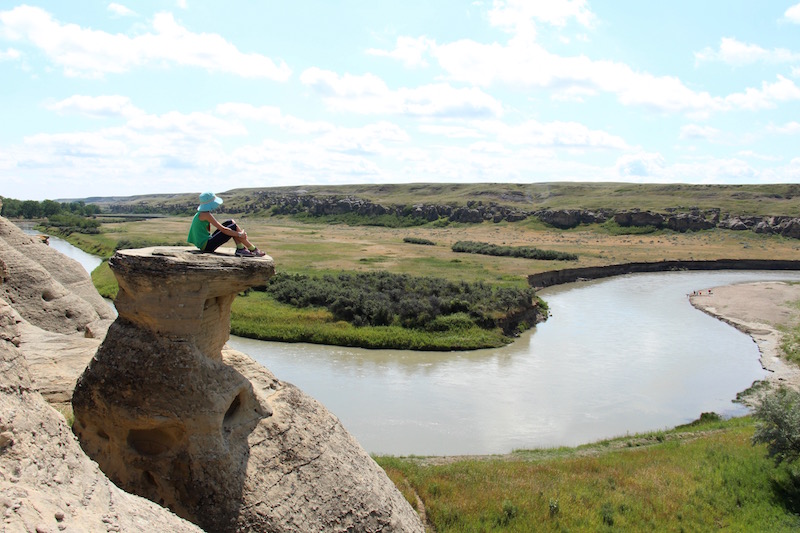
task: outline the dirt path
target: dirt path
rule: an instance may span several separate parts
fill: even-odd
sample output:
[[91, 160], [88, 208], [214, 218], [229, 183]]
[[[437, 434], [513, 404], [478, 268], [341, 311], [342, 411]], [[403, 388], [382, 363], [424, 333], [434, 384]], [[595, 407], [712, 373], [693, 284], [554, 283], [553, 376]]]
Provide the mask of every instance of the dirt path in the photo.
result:
[[710, 290], [705, 289], [690, 296], [691, 303], [697, 308], [728, 323], [751, 336], [759, 347], [761, 366], [770, 373], [766, 381], [776, 384], [784, 384], [800, 390], [800, 367], [785, 361], [781, 356], [780, 342], [782, 335], [781, 331], [795, 327], [800, 323], [800, 309], [797, 304], [800, 299], [800, 284], [780, 282], [754, 282], [717, 287]]

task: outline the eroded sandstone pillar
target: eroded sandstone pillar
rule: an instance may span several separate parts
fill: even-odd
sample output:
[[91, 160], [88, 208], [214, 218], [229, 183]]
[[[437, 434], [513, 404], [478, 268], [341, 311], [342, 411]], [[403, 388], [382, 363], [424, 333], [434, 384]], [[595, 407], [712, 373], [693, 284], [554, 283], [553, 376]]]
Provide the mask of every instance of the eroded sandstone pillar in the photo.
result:
[[223, 254], [197, 254], [181, 247], [118, 251], [109, 263], [121, 287], [116, 303], [119, 316], [79, 381], [73, 395], [74, 429], [84, 449], [120, 487], [158, 502], [209, 531], [424, 531], [417, 515], [371, 458], [324, 407], [291, 385], [284, 383], [244, 355], [222, 349], [229, 336], [231, 304], [237, 293], [251, 286], [262, 285], [275, 273], [272, 258], [241, 258]]

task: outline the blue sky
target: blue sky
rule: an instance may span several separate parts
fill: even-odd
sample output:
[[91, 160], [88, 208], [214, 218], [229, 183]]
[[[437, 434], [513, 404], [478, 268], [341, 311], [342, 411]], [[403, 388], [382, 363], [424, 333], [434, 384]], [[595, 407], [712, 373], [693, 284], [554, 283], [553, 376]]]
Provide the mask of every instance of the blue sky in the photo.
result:
[[241, 187], [363, 183], [605, 181], [711, 183], [775, 183], [800, 181], [800, 2], [720, 0], [653, 2], [634, 0], [375, 1], [165, 0], [0, 3], [0, 196], [35, 200], [231, 189]]

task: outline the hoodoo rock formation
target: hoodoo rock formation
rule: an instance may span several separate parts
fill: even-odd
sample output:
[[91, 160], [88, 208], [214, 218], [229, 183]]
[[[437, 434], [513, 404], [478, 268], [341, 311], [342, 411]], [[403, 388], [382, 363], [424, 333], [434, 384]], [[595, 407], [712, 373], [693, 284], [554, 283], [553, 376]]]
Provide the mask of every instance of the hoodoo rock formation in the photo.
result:
[[110, 308], [98, 295], [81, 265], [51, 249], [38, 238], [31, 238], [5, 219], [0, 218], [0, 422], [0, 530], [9, 532], [38, 531], [152, 531], [199, 532], [199, 528], [146, 499], [126, 493], [114, 485], [84, 453], [63, 416], [46, 403], [41, 391], [56, 405], [70, 396], [76, 379], [99, 345], [99, 339], [85, 337], [89, 327], [96, 334], [105, 334], [102, 324], [111, 313]]
[[243, 354], [222, 349], [229, 336], [230, 307], [238, 292], [252, 286], [264, 284], [275, 271], [271, 258], [244, 259], [225, 254], [197, 254], [181, 247], [118, 251], [109, 263], [121, 287], [116, 303], [119, 316], [79, 381], [73, 395], [74, 429], [88, 455], [96, 460], [106, 474], [124, 489], [149, 498], [210, 531], [385, 531], [424, 531], [420, 519], [385, 474], [329, 411], [292, 385], [282, 382]]

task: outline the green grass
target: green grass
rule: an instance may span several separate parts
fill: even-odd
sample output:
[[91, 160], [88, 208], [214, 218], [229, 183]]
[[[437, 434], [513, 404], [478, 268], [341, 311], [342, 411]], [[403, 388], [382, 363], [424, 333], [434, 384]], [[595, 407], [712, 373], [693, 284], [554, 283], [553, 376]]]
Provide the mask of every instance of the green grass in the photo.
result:
[[263, 340], [341, 345], [375, 349], [385, 348], [421, 350], [467, 350], [502, 346], [510, 341], [498, 330], [487, 330], [477, 327], [441, 332], [431, 332], [392, 326], [368, 327], [356, 327], [346, 322], [336, 321], [328, 311], [323, 309], [300, 309], [277, 302], [266, 293], [250, 292], [247, 296], [235, 298], [231, 314], [231, 334]]
[[410, 500], [420, 496], [431, 527], [438, 532], [527, 531], [797, 531], [800, 521], [791, 504], [792, 490], [787, 491], [788, 467], [777, 467], [767, 458], [764, 446], [753, 446], [750, 441], [754, 427], [751, 418], [695, 424], [688, 433], [685, 428], [617, 439], [580, 447], [520, 452], [505, 456], [447, 461], [418, 458], [376, 457], [377, 461]]
[[117, 281], [106, 260], [104, 260], [101, 264], [92, 271], [91, 276], [92, 281], [95, 287], [103, 298], [115, 299], [116, 298], [119, 288]]

